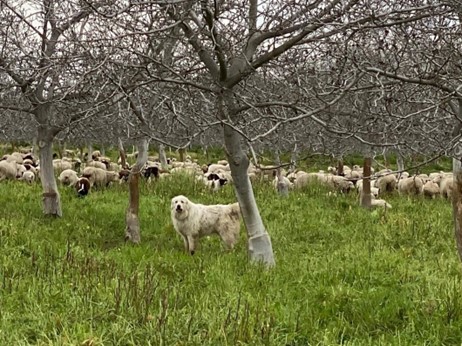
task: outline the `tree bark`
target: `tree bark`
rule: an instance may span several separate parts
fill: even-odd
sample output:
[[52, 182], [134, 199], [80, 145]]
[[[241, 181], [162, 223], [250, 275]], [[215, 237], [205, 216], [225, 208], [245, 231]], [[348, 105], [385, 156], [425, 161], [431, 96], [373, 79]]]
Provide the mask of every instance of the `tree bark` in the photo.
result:
[[370, 185], [371, 178], [370, 180], [371, 174], [371, 164], [372, 160], [371, 157], [365, 157], [364, 159], [363, 170], [363, 182], [362, 191], [360, 197], [360, 205], [365, 208], [370, 209], [371, 207], [371, 183]]
[[185, 150], [184, 148], [180, 148], [179, 151], [179, 161], [184, 162], [185, 158]]
[[136, 244], [140, 243], [139, 205], [139, 180], [141, 173], [141, 171], [147, 161], [148, 153], [148, 139], [142, 138], [138, 146], [138, 155], [136, 163], [132, 168], [129, 177], [129, 204], [126, 213], [126, 220], [125, 239]]
[[126, 155], [125, 152], [121, 138], [118, 138], [118, 146], [119, 154], [121, 161], [121, 166], [123, 169], [127, 169], [128, 167], [126, 159]]
[[404, 168], [404, 163], [403, 156], [399, 153], [398, 152], [396, 160], [397, 162], [396, 161], [397, 166], [397, 170], [401, 172], [404, 171], [405, 167]]
[[167, 164], [167, 159], [165, 150], [165, 146], [163, 144], [159, 144], [159, 160], [161, 164], [162, 169], [167, 169], [168, 163]]
[[342, 158], [341, 158], [339, 158], [337, 164], [337, 175], [342, 176], [344, 176], [344, 172], [343, 165], [344, 167], [343, 160]]
[[454, 184], [452, 196], [453, 212], [455, 232], [456, 243], [459, 257], [462, 262], [462, 228], [461, 230], [462, 222], [462, 168], [461, 161], [462, 157], [459, 158], [453, 158], [453, 168]]
[[248, 239], [248, 250], [251, 262], [260, 262], [268, 266], [274, 266], [275, 262], [270, 237], [266, 230], [259, 212], [249, 177], [247, 171], [249, 165], [249, 161], [241, 145], [241, 136], [231, 127], [225, 124], [224, 129], [224, 140], [227, 157], [231, 170], [231, 174], [233, 179], [235, 192], [240, 206], [244, 222], [247, 229]]
[[54, 173], [53, 162], [53, 140], [54, 136], [52, 132], [42, 125], [40, 125], [38, 129], [38, 140], [40, 163], [40, 170], [41, 182], [43, 190], [43, 211], [46, 216], [62, 217], [62, 211], [60, 197]]
[[[453, 212], [454, 224], [454, 229], [457, 248], [458, 254], [461, 261], [462, 261], [462, 161], [462, 140], [459, 141], [454, 149], [453, 166], [453, 175], [454, 183], [452, 197]], [[454, 129], [452, 134], [454, 137], [460, 134], [462, 129], [462, 124], [459, 122], [457, 122]], [[462, 115], [462, 99], [459, 99], [456, 107], [454, 104], [454, 109], [459, 116]]]
[[92, 160], [93, 146], [91, 142], [89, 141], [88, 140], [87, 147], [88, 153], [87, 158], [87, 162], [90, 162]]
[[[270, 237], [266, 230], [257, 205], [250, 179], [248, 175], [249, 160], [242, 146], [241, 135], [230, 126], [224, 123], [223, 128], [224, 142], [225, 150], [234, 184], [233, 185], [247, 231], [248, 239], [248, 251], [251, 263], [261, 263], [268, 267], [275, 266], [275, 261]], [[237, 119], [237, 113], [235, 112], [234, 97], [231, 89], [224, 89], [218, 96], [217, 100], [218, 116], [225, 121], [228, 119]]]

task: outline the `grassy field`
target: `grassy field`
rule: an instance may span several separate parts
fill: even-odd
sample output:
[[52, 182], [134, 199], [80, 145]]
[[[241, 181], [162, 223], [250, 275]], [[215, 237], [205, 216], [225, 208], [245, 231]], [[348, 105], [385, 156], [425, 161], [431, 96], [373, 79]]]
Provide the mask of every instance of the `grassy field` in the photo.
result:
[[268, 184], [255, 184], [255, 194], [264, 220], [272, 239], [277, 266], [270, 271], [248, 263], [244, 225], [240, 243], [232, 253], [226, 253], [217, 238], [203, 239], [195, 256], [184, 254], [182, 241], [170, 224], [169, 203], [174, 195], [183, 194], [200, 203], [225, 203], [234, 201], [234, 193], [230, 186], [214, 194], [184, 177], [173, 180], [142, 186], [141, 211], [142, 243], [136, 246], [124, 242], [124, 215], [128, 195], [126, 186], [115, 186], [78, 200], [72, 192], [62, 187], [63, 219], [47, 219], [42, 216], [40, 200], [41, 185], [28, 186], [19, 182], [0, 183], [0, 345], [366, 345], [460, 345], [462, 338], [461, 268], [455, 247], [450, 202], [443, 200], [429, 200], [391, 196], [387, 198], [394, 209], [368, 212], [357, 206], [356, 195], [329, 196], [319, 187], [293, 193], [287, 198], [279, 198]]

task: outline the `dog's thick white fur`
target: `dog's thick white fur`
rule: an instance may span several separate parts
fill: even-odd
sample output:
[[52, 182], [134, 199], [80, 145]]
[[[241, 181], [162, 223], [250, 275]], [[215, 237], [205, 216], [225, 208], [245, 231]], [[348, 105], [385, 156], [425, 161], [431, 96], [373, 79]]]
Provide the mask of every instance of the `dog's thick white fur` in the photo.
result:
[[171, 201], [171, 217], [174, 228], [184, 239], [185, 250], [191, 254], [194, 254], [199, 238], [214, 234], [218, 234], [228, 249], [232, 249], [238, 240], [240, 228], [240, 208], [238, 203], [224, 205], [220, 204], [216, 205], [210, 205], [196, 204], [183, 195], [175, 196]]

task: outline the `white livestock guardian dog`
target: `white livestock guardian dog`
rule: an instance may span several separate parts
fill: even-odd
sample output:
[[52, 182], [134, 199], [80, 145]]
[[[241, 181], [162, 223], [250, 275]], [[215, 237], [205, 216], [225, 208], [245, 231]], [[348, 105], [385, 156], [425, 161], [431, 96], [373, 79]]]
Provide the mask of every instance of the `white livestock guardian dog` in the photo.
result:
[[195, 251], [199, 238], [210, 235], [215, 234], [219, 235], [221, 239], [228, 249], [232, 249], [238, 240], [240, 228], [240, 208], [238, 203], [224, 205], [220, 204], [216, 205], [206, 205], [194, 203], [184, 196], [180, 195], [171, 199], [171, 217], [174, 228], [184, 239], [185, 250], [192, 255]]

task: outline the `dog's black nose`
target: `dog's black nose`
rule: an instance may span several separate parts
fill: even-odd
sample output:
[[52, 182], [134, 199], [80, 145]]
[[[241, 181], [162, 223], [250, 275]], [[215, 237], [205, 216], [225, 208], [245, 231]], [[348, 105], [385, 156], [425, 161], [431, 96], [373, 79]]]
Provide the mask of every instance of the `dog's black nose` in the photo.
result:
[[181, 211], [182, 210], [181, 205], [177, 205], [176, 208], [177, 211]]

